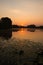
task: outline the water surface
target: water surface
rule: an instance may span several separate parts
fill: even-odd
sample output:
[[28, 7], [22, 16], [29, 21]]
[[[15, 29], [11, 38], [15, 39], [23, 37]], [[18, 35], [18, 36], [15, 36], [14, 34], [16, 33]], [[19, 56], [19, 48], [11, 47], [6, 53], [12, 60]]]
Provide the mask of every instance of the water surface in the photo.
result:
[[32, 29], [26, 28], [28, 29], [22, 28], [16, 31], [13, 31], [12, 34], [12, 38], [23, 39], [27, 39], [33, 41], [39, 42], [43, 42], [43, 30], [41, 29]]

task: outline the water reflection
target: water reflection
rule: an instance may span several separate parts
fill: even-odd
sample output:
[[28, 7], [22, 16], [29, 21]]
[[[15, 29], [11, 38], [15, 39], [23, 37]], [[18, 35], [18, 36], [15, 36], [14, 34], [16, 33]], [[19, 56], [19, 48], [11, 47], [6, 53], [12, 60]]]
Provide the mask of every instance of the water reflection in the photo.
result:
[[0, 37], [4, 37], [6, 39], [14, 38], [23, 39], [28, 39], [34, 41], [43, 42], [43, 31], [39, 29], [35, 29], [34, 27], [34, 29], [30, 28], [12, 28], [14, 29], [9, 30], [11, 29], [7, 30], [0, 30]]
[[41, 29], [39, 30], [43, 32], [43, 29]]
[[19, 28], [12, 28], [13, 33], [14, 32], [17, 32], [21, 29]]
[[12, 31], [12, 38], [23, 39], [27, 39], [38, 42], [43, 42], [43, 31], [42, 31], [39, 29], [26, 28], [19, 28], [19, 31], [16, 32]]
[[37, 30], [34, 28], [27, 28], [27, 31], [34, 32]]
[[12, 30], [8, 29], [6, 30], [0, 30], [0, 37], [7, 39], [10, 39], [12, 36]]

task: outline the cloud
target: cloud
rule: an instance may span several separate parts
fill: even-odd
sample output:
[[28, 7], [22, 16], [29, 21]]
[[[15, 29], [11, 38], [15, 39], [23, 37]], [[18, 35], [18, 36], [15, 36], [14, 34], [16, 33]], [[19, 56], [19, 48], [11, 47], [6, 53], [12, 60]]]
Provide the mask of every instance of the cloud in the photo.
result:
[[21, 10], [15, 9], [11, 9], [11, 12], [17, 14], [21, 13]]

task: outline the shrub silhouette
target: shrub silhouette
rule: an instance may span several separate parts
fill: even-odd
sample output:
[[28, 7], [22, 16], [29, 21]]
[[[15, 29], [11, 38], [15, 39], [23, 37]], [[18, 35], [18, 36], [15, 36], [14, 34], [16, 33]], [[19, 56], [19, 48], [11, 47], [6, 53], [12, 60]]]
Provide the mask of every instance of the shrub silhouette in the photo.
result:
[[10, 18], [6, 17], [2, 17], [0, 21], [0, 29], [8, 29], [12, 27], [12, 22]]
[[34, 25], [29, 25], [26, 27], [31, 28], [35, 28], [37, 27], [33, 24]]

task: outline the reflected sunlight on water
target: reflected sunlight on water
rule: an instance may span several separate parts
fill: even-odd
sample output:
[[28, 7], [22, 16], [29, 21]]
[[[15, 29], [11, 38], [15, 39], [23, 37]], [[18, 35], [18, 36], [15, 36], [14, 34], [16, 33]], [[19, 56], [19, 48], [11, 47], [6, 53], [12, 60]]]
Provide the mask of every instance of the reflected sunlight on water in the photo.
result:
[[13, 30], [12, 34], [12, 38], [24, 39], [28, 39], [34, 41], [43, 42], [43, 31], [36, 29], [28, 29], [23, 28], [19, 29], [19, 31], [15, 32]]

